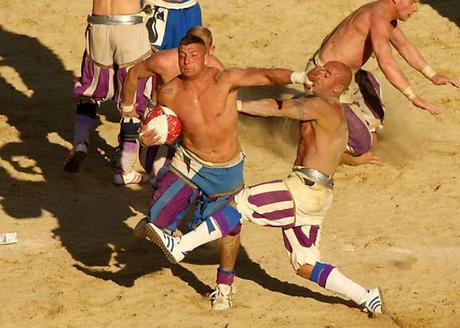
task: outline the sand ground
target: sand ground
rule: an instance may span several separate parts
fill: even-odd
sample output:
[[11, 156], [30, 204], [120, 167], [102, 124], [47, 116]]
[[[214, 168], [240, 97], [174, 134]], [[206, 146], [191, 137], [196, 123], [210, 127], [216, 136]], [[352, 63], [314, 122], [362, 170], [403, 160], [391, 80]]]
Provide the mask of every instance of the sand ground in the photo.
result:
[[[0, 232], [17, 231], [19, 240], [17, 244], [0, 247], [0, 327], [7, 327], [268, 327], [460, 327], [460, 219], [460, 128], [460, 93], [452, 87], [435, 87], [399, 59], [416, 92], [443, 109], [437, 118], [415, 109], [384, 80], [383, 87], [387, 108], [386, 124], [377, 153], [384, 161], [381, 166], [341, 167], [337, 173], [335, 202], [324, 225], [321, 256], [358, 282], [368, 287], [381, 286], [389, 314], [370, 320], [348, 301], [324, 291], [294, 274], [285, 255], [279, 230], [245, 225], [242, 236], [242, 246], [237, 269], [236, 293], [233, 310], [218, 313], [211, 311], [206, 295], [213, 288], [218, 258], [214, 248], [199, 249], [182, 265], [170, 266], [155, 245], [132, 238], [132, 228], [145, 213], [151, 190], [148, 186], [119, 188], [111, 184], [112, 169], [109, 160], [116, 144], [117, 114], [109, 105], [104, 106], [88, 158], [79, 174], [70, 176], [62, 171], [62, 165], [71, 144], [75, 106], [72, 94], [72, 79], [78, 73], [84, 42], [85, 17], [90, 10], [90, 1], [39, 0], [1, 0], [0, 16]], [[302, 69], [308, 56], [332, 28], [347, 14], [365, 1], [359, 0], [210, 1], [201, 0], [205, 24], [214, 31], [218, 56], [226, 66], [260, 66]], [[442, 72], [459, 77], [460, 40], [458, 0], [424, 1], [417, 14], [401, 27], [434, 67]], [[241, 118], [241, 139], [247, 154], [246, 179], [249, 184], [286, 176], [293, 162], [295, 124], [269, 119]], [[289, 90], [245, 90], [247, 96], [286, 94]], [[374, 60], [366, 67], [383, 80]]]

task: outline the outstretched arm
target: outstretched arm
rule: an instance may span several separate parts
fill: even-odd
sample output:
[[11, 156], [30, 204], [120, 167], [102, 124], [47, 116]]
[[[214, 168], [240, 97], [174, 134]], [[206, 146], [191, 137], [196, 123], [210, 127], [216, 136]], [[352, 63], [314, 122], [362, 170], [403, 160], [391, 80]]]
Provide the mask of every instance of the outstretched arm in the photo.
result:
[[391, 35], [393, 28], [388, 22], [380, 19], [375, 19], [372, 23], [370, 32], [373, 49], [380, 68], [389, 82], [407, 97], [412, 103], [415, 106], [428, 111], [433, 114], [439, 113], [439, 110], [434, 106], [416, 95], [412, 90], [407, 79], [399, 66], [394, 59], [390, 43]]
[[319, 98], [313, 97], [311, 98], [300, 98], [282, 101], [272, 99], [268, 99], [252, 101], [242, 101], [239, 111], [250, 115], [266, 117], [284, 117], [304, 121], [316, 119], [320, 116], [321, 109], [326, 104]]
[[246, 68], [248, 69], [232, 69], [226, 70], [224, 74], [226, 74], [229, 82], [231, 83], [231, 88], [236, 89], [240, 87], [262, 86], [275, 85], [281, 85], [294, 83], [305, 84], [307, 80], [306, 73], [304, 72], [293, 72], [292, 70], [284, 69]]
[[447, 76], [437, 73], [428, 65], [426, 61], [416, 47], [410, 42], [401, 29], [395, 27], [391, 34], [391, 43], [406, 61], [409, 65], [415, 69], [420, 72], [434, 84], [437, 85], [442, 85], [451, 84], [458, 88], [460, 83], [456, 80]]

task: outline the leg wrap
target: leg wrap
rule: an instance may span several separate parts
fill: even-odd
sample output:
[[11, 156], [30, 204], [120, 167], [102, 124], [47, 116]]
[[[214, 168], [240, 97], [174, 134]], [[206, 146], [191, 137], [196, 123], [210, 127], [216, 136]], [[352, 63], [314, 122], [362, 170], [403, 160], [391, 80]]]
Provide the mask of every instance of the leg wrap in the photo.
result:
[[93, 119], [95, 119], [96, 118], [98, 105], [96, 103], [80, 100], [80, 101], [77, 105], [77, 115], [81, 115], [89, 117]]
[[317, 283], [321, 287], [325, 288], [328, 277], [331, 272], [335, 267], [329, 264], [322, 263], [318, 262], [316, 262], [312, 270], [311, 277], [310, 275], [310, 280]]
[[225, 271], [223, 270], [219, 267], [217, 270], [217, 276], [216, 283], [219, 284], [232, 285], [234, 280], [234, 271]]
[[120, 128], [120, 133], [119, 137], [121, 142], [137, 142], [141, 123], [139, 119], [137, 118], [122, 118], [120, 122], [121, 127]]
[[[223, 236], [229, 235], [232, 230], [241, 222], [241, 215], [236, 209], [229, 205], [227, 205], [220, 210], [212, 215], [212, 217], [218, 225], [221, 231]], [[209, 228], [211, 232], [214, 228], [213, 226], [208, 224], [208, 228]]]

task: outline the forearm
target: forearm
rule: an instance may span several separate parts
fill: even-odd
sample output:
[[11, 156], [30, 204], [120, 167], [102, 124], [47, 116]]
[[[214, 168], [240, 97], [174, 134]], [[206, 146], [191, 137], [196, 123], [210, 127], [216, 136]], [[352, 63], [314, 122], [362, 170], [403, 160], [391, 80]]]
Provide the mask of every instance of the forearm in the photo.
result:
[[396, 89], [403, 93], [409, 86], [409, 82], [405, 76], [401, 69], [395, 61], [391, 59], [391, 61], [378, 62], [379, 66], [387, 79]]
[[293, 83], [291, 81], [291, 76], [293, 72], [293, 71], [285, 69], [265, 69], [264, 72], [265, 81], [265, 85], [281, 85]]
[[277, 117], [281, 116], [280, 108], [282, 105], [282, 101], [277, 101], [273, 99], [266, 99], [262, 100], [257, 100], [253, 101], [247, 100], [239, 101], [240, 106], [238, 106], [238, 111], [247, 114], [255, 116], [264, 117]]
[[137, 87], [138, 77], [134, 70], [130, 70], [127, 75], [123, 84], [122, 92], [121, 97], [121, 101], [122, 105], [128, 106], [133, 104]]
[[410, 66], [416, 70], [423, 73], [423, 69], [428, 65], [426, 61], [416, 47], [414, 47], [410, 42], [406, 42], [408, 43], [402, 48], [398, 50], [401, 55]]

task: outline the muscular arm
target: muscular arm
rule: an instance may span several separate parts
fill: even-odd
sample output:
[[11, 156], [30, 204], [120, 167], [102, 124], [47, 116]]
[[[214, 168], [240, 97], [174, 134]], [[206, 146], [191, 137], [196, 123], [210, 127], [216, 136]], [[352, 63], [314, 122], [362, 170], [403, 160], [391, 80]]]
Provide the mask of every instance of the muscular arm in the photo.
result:
[[372, 23], [370, 32], [372, 45], [380, 68], [389, 82], [407, 97], [409, 98], [413, 105], [434, 114], [438, 114], [440, 112], [437, 108], [420, 97], [416, 96], [409, 87], [409, 83], [398, 64], [395, 61], [393, 57], [390, 42], [391, 44], [392, 30], [395, 28], [389, 23], [380, 19], [375, 19]]
[[409, 86], [409, 83], [398, 64], [395, 61], [392, 52], [390, 42], [392, 27], [387, 21], [377, 20], [371, 23], [371, 27], [370, 32], [372, 45], [378, 64], [388, 81], [401, 92]]
[[410, 66], [425, 75], [425, 77], [431, 81], [436, 85], [442, 85], [451, 84], [458, 88], [459, 84], [457, 80], [452, 78], [448, 76], [437, 73], [433, 75], [425, 73], [423, 71], [428, 65], [426, 61], [418, 50], [408, 39], [400, 29], [396, 27], [392, 32], [391, 37], [391, 42], [397, 50]]
[[240, 87], [262, 86], [271, 85], [276, 85], [291, 84], [291, 75], [293, 71], [285, 69], [275, 69], [253, 68], [248, 68], [246, 69], [232, 69], [226, 70], [224, 74], [225, 74], [228, 80], [231, 84], [231, 89], [236, 89]]
[[310, 98], [300, 98], [283, 101], [268, 100], [247, 101], [243, 101], [240, 112], [256, 116], [269, 117], [284, 117], [304, 121], [317, 119], [321, 116], [322, 108], [326, 105], [324, 100], [316, 97]]
[[135, 65], [129, 70], [127, 75], [123, 84], [122, 92], [121, 96], [122, 104], [126, 106], [133, 104], [138, 82], [139, 79], [153, 76], [159, 71], [155, 67], [157, 63], [155, 55], [153, 55], [145, 60]]
[[395, 27], [392, 31], [390, 37], [390, 42], [410, 66], [417, 70], [417, 71], [422, 72], [423, 68], [427, 65], [427, 63], [418, 50], [408, 39], [403, 32], [399, 27]]

